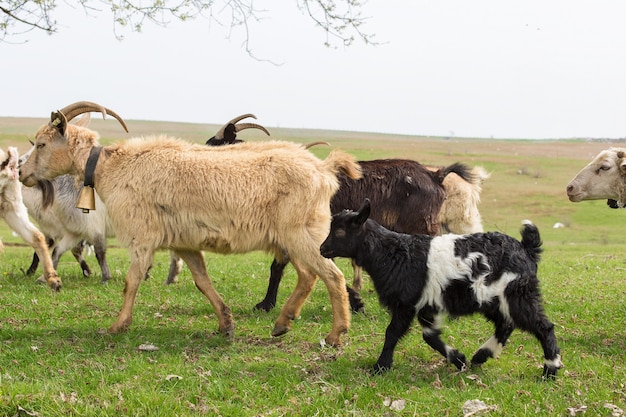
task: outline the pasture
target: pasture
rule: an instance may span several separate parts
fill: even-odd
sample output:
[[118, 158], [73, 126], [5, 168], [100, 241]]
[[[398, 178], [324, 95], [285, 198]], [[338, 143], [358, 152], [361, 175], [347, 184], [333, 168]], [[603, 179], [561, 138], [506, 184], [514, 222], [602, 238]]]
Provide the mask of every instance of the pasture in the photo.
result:
[[[194, 415], [253, 416], [463, 416], [466, 400], [482, 400], [488, 416], [559, 415], [626, 416], [626, 211], [609, 209], [604, 201], [569, 203], [564, 186], [592, 157], [612, 144], [579, 140], [541, 141], [438, 138], [273, 128], [266, 125], [273, 138], [306, 143], [323, 139], [361, 159], [396, 157], [411, 158], [426, 164], [447, 165], [457, 161], [485, 167], [492, 175], [484, 184], [480, 209], [486, 230], [497, 230], [518, 238], [522, 219], [531, 219], [539, 228], [545, 245], [539, 272], [547, 315], [554, 322], [564, 364], [555, 381], [541, 381], [542, 351], [535, 338], [515, 330], [499, 359], [490, 359], [482, 368], [459, 372], [423, 342], [418, 324], [396, 348], [394, 367], [386, 375], [371, 375], [369, 371], [379, 355], [389, 317], [379, 306], [370, 281], [364, 279], [365, 314], [355, 314], [343, 348], [330, 348], [319, 344], [331, 327], [331, 312], [327, 290], [319, 280], [291, 332], [280, 338], [269, 337], [276, 317], [296, 281], [294, 270], [288, 266], [276, 307], [270, 314], [251, 310], [264, 296], [272, 257], [262, 253], [229, 256], [206, 254], [208, 270], [215, 286], [234, 313], [235, 335], [232, 344], [216, 334], [217, 321], [210, 305], [195, 287], [186, 267], [177, 285], [163, 286], [169, 266], [169, 253], [158, 253], [149, 279], [141, 285], [135, 306], [133, 324], [127, 333], [112, 336], [105, 331], [118, 315], [129, 255], [111, 238], [108, 259], [114, 278], [102, 286], [95, 257], [86, 258], [95, 274], [85, 278], [69, 252], [62, 257], [58, 270], [64, 286], [58, 294], [24, 274], [33, 252], [0, 221], [0, 235], [6, 247], [0, 257], [0, 416], [189, 416]], [[492, 326], [480, 316], [447, 321], [442, 337], [469, 356], [492, 334]], [[167, 132], [203, 144], [220, 126], [127, 120], [131, 135]], [[0, 147], [15, 146], [23, 153], [43, 119], [0, 118]], [[92, 128], [101, 134], [103, 144], [128, 137], [113, 120], [103, 121], [93, 114]], [[264, 140], [264, 134], [248, 131], [239, 136], [246, 140]], [[349, 283], [353, 274], [348, 261], [338, 260]], [[330, 149], [319, 145], [311, 151], [324, 158]], [[557, 221], [566, 227], [552, 228]]]

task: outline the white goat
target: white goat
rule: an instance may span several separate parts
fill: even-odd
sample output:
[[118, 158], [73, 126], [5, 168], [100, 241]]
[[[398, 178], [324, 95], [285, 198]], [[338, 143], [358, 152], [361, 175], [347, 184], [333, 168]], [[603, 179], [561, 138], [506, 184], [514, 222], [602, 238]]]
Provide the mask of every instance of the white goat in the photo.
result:
[[61, 281], [53, 265], [45, 237], [29, 219], [27, 210], [23, 202], [22, 195], [22, 187], [18, 180], [19, 156], [15, 147], [9, 147], [7, 153], [0, 150], [0, 199], [0, 216], [5, 219], [10, 228], [19, 235], [34, 248], [43, 263], [44, 272], [44, 276], [50, 287], [54, 290], [59, 290], [61, 287]]
[[[69, 175], [63, 175], [52, 180], [54, 199], [53, 203], [48, 206], [44, 204], [45, 199], [41, 190], [36, 187], [24, 187], [22, 192], [24, 201], [30, 215], [35, 221], [44, 235], [51, 241], [52, 256], [53, 266], [57, 267], [61, 256], [68, 250], [73, 250], [74, 255], [80, 263], [85, 276], [90, 275], [90, 269], [84, 261], [81, 254], [84, 240], [93, 245], [97, 260], [100, 266], [102, 275], [101, 282], [105, 283], [112, 277], [106, 259], [107, 236], [114, 236], [104, 204], [96, 193], [95, 198], [96, 209], [94, 213], [86, 213], [75, 207], [82, 185], [77, 183], [76, 179]], [[27, 272], [32, 273], [37, 268], [35, 260]]]
[[[350, 315], [344, 276], [331, 260], [325, 259], [319, 254], [319, 246], [327, 234], [330, 224], [330, 199], [340, 186], [336, 175], [341, 172], [354, 178], [361, 176], [359, 166], [351, 155], [335, 150], [323, 162], [299, 144], [278, 141], [247, 143], [229, 147], [207, 147], [164, 136], [132, 139], [110, 146], [98, 147], [98, 134], [86, 128], [67, 124], [67, 120], [86, 112], [95, 111], [110, 114], [123, 123], [122, 119], [112, 111], [94, 103], [79, 102], [51, 114], [50, 122], [37, 131], [34, 151], [20, 170], [20, 178], [26, 187], [65, 174], [84, 176], [93, 174], [95, 187], [106, 206], [119, 242], [130, 249], [130, 268], [127, 274], [122, 309], [109, 332], [125, 331], [132, 323], [132, 311], [138, 288], [150, 266], [157, 248], [171, 249], [188, 264], [197, 287], [210, 301], [218, 317], [220, 332], [230, 339], [233, 334], [234, 324], [231, 312], [214, 288], [207, 274], [202, 250], [224, 253], [240, 253], [262, 249], [279, 256], [287, 252], [298, 274], [298, 282], [275, 324], [272, 335], [279, 336], [290, 330], [292, 320], [297, 317], [318, 276], [324, 281], [329, 292], [333, 314], [333, 327], [325, 342], [331, 345], [341, 345], [341, 335], [349, 329]], [[87, 169], [95, 158], [96, 163], [92, 173]]]

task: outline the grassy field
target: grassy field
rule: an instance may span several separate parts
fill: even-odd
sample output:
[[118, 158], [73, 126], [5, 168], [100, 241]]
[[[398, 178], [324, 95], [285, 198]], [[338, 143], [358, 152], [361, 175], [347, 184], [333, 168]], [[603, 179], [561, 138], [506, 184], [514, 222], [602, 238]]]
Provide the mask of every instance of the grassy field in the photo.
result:
[[[269, 336], [278, 312], [262, 313], [251, 309], [264, 296], [271, 258], [262, 253], [226, 256], [207, 254], [207, 265], [214, 284], [234, 313], [236, 328], [232, 344], [216, 334], [217, 321], [212, 309], [195, 287], [186, 269], [177, 285], [164, 286], [169, 260], [167, 252], [158, 253], [150, 278], [141, 287], [135, 307], [133, 324], [126, 334], [110, 335], [106, 331], [118, 313], [128, 260], [127, 252], [111, 238], [108, 258], [114, 279], [101, 286], [99, 272], [85, 279], [70, 254], [64, 255], [58, 269], [65, 287], [57, 294], [23, 275], [33, 252], [0, 221], [5, 251], [0, 256], [0, 416], [175, 416], [208, 415], [237, 416], [463, 416], [466, 401], [481, 400], [490, 416], [555, 415], [623, 416], [626, 406], [626, 211], [608, 209], [604, 201], [569, 203], [565, 193], [566, 183], [598, 152], [611, 144], [578, 140], [542, 141], [435, 138], [349, 132], [279, 129], [268, 127], [274, 138], [303, 142], [326, 140], [362, 159], [404, 157], [442, 166], [458, 161], [485, 167], [492, 175], [484, 185], [481, 208], [485, 229], [502, 231], [518, 238], [522, 219], [531, 219], [541, 230], [545, 251], [539, 268], [547, 314], [554, 323], [565, 366], [555, 381], [541, 381], [542, 351], [534, 337], [515, 331], [501, 357], [487, 362], [482, 368], [459, 373], [423, 342], [417, 326], [398, 346], [392, 371], [375, 377], [368, 372], [380, 353], [389, 316], [378, 304], [370, 281], [365, 282], [366, 313], [355, 315], [344, 347], [336, 349], [319, 345], [330, 329], [331, 315], [326, 288], [319, 282], [289, 334], [277, 339]], [[443, 338], [469, 356], [492, 334], [492, 326], [477, 315], [447, 322]], [[133, 135], [165, 132], [203, 143], [218, 126], [131, 121], [127, 122]], [[13, 145], [25, 151], [38, 126], [46, 120], [0, 118], [0, 148]], [[128, 137], [114, 122], [94, 119], [91, 126], [101, 133], [103, 144]], [[282, 306], [297, 280], [290, 266], [279, 293], [278, 306]], [[350, 281], [351, 269], [344, 259], [338, 263]], [[241, 136], [248, 140], [266, 139], [249, 131]], [[322, 158], [329, 152], [324, 146], [312, 150]], [[144, 351], [142, 345], [155, 346], [158, 350]], [[87, 260], [97, 272], [95, 257]], [[552, 228], [558, 221], [567, 227]]]

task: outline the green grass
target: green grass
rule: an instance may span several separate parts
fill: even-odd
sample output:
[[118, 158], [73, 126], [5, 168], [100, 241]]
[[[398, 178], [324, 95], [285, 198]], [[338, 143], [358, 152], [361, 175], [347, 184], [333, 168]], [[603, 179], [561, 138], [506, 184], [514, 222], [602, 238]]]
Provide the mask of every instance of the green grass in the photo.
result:
[[[545, 249], [539, 272], [548, 316], [554, 322], [565, 366], [555, 381], [541, 381], [542, 351], [535, 338], [516, 330], [499, 359], [490, 360], [481, 368], [459, 373], [423, 342], [417, 324], [396, 349], [394, 368], [385, 375], [372, 376], [369, 371], [380, 352], [389, 316], [378, 304], [370, 282], [366, 280], [363, 293], [367, 312], [352, 317], [352, 326], [342, 348], [322, 347], [320, 342], [330, 330], [331, 316], [327, 292], [319, 282], [289, 334], [277, 339], [269, 336], [279, 310], [264, 314], [251, 309], [265, 294], [271, 258], [261, 253], [226, 256], [207, 254], [207, 266], [215, 286], [232, 309], [236, 324], [234, 341], [229, 342], [216, 333], [218, 323], [212, 308], [195, 287], [186, 268], [177, 285], [163, 286], [170, 260], [166, 252], [158, 253], [149, 279], [141, 285], [134, 311], [134, 322], [127, 333], [112, 336], [106, 332], [120, 309], [128, 255], [113, 238], [107, 255], [114, 279], [102, 286], [96, 261], [88, 257], [95, 276], [84, 278], [70, 254], [64, 255], [58, 268], [64, 287], [58, 294], [23, 274], [33, 253], [0, 222], [5, 251], [0, 256], [0, 416], [177, 416], [200, 415], [245, 416], [392, 416], [461, 416], [465, 400], [479, 399], [494, 407], [489, 416], [569, 416], [586, 406], [586, 415], [611, 416], [610, 405], [626, 411], [626, 241], [626, 211], [608, 209], [603, 201], [570, 204], [563, 191], [568, 181], [604, 144], [575, 141], [558, 142], [457, 140], [367, 134], [270, 129], [274, 137], [305, 142], [325, 139], [363, 159], [400, 156], [440, 165], [458, 161], [484, 166], [493, 174], [484, 186], [481, 208], [486, 229], [503, 231], [519, 238], [520, 220], [530, 218], [540, 227]], [[491, 335], [492, 326], [477, 315], [447, 322], [443, 338], [469, 356]], [[23, 150], [28, 148], [23, 138], [32, 137], [41, 121], [0, 119], [0, 147], [16, 144]], [[130, 122], [131, 132], [161, 128], [201, 142], [215, 131], [195, 125]], [[277, 299], [281, 307], [295, 285], [295, 274], [289, 266]], [[93, 121], [107, 141], [117, 139], [113, 122]], [[351, 277], [350, 265], [344, 259], [338, 263], [347, 277]], [[404, 409], [391, 409], [390, 401], [404, 400]], [[158, 351], [139, 351], [141, 344], [153, 344]], [[329, 149], [318, 146], [314, 152], [324, 158]], [[555, 222], [562, 222], [568, 227], [553, 229]]]

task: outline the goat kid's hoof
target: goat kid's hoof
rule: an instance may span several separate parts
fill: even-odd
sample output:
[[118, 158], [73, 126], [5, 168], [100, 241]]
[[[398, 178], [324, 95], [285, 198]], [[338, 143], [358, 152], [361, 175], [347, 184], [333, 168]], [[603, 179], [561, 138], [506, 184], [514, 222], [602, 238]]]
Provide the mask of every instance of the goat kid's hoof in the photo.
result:
[[558, 368], [553, 367], [549, 367], [544, 365], [544, 367], [542, 375], [542, 380], [555, 380], [558, 369]]
[[272, 337], [276, 337], [281, 336], [285, 334], [291, 330], [290, 327], [276, 324], [271, 334]]

